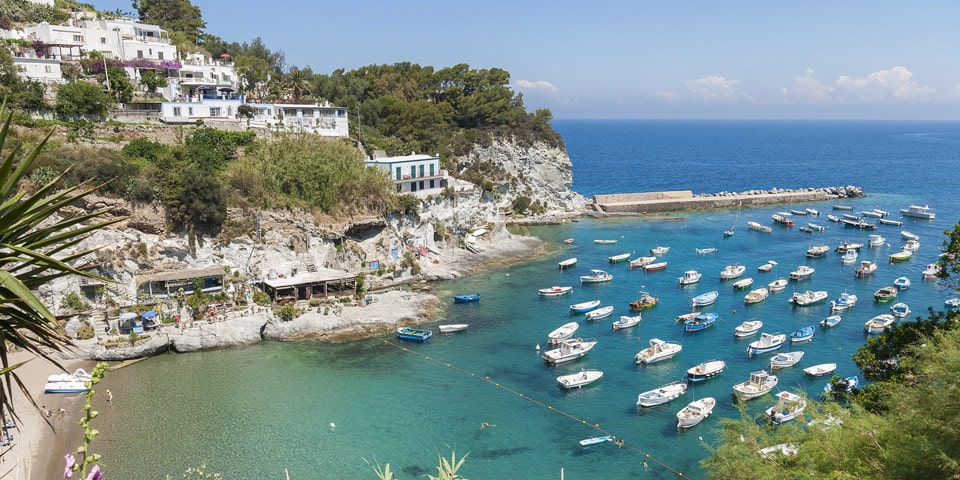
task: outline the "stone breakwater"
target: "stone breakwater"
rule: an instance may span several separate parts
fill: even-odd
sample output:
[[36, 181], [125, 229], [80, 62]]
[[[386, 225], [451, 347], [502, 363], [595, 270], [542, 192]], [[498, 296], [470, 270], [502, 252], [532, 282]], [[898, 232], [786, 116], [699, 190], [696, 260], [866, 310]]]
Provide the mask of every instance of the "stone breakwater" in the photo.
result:
[[637, 214], [674, 211], [718, 209], [792, 203], [814, 202], [832, 199], [857, 198], [866, 196], [859, 187], [848, 186], [844, 187], [832, 187], [789, 189], [752, 190], [741, 192], [704, 193], [694, 194], [691, 190], [618, 194], [595, 195], [590, 208], [600, 213], [629, 214]]

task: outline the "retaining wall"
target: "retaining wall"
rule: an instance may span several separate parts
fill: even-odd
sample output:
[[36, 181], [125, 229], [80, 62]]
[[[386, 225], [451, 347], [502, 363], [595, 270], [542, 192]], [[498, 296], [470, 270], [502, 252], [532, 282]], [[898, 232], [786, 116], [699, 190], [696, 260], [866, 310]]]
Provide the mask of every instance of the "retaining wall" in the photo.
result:
[[607, 213], [644, 213], [673, 211], [719, 209], [790, 203], [816, 202], [831, 199], [864, 196], [857, 188], [858, 195], [852, 195], [833, 188], [796, 191], [749, 193], [731, 193], [695, 196], [689, 191], [653, 192], [621, 194], [595, 195], [593, 205], [595, 210]]

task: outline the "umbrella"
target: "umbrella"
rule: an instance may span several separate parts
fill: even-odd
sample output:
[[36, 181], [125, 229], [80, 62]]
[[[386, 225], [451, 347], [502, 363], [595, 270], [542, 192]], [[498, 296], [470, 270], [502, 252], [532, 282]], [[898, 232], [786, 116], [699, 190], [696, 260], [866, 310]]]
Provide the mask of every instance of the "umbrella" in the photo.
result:
[[157, 316], [157, 313], [154, 311], [147, 311], [139, 315], [145, 319], [149, 319], [153, 318]]
[[196, 90], [203, 90], [201, 91], [211, 90], [215, 88], [213, 87], [204, 85], [196, 88]]
[[227, 53], [224, 53], [219, 56], [222, 58], [227, 58], [231, 57], [231, 55]]
[[222, 92], [227, 92], [227, 93], [235, 91], [231, 88], [227, 87], [223, 87], [219, 89]]
[[138, 314], [131, 312], [125, 312], [120, 315], [119, 319], [122, 321], [126, 320], [130, 320], [138, 317]]

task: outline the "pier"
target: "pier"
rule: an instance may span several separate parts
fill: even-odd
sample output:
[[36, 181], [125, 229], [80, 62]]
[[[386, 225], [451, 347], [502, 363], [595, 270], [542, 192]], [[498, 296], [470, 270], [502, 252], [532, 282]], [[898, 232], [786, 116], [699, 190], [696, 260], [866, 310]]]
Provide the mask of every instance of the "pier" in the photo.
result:
[[848, 186], [844, 187], [834, 187], [791, 189], [752, 190], [745, 192], [724, 192], [713, 194], [695, 194], [689, 190], [595, 195], [591, 207], [598, 212], [616, 214], [636, 214], [679, 211], [719, 209], [793, 203], [816, 202], [833, 199], [856, 198], [865, 196], [859, 187]]

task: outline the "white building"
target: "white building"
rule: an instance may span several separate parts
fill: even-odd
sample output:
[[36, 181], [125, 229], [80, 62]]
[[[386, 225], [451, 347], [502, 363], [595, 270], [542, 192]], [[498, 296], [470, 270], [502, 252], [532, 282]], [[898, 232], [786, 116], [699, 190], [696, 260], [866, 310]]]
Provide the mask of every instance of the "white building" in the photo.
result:
[[162, 102], [161, 107], [160, 120], [165, 123], [178, 124], [190, 124], [195, 123], [199, 120], [215, 120], [240, 122], [238, 111], [239, 107], [244, 104], [244, 97], [237, 95], [229, 95], [224, 92], [218, 95], [210, 94], [199, 94], [186, 101]]
[[188, 100], [197, 95], [219, 93], [223, 92], [230, 93], [237, 91], [238, 87], [238, 77], [233, 68], [232, 63], [228, 60], [212, 60], [200, 53], [190, 53], [182, 61], [179, 69], [169, 71], [168, 81], [170, 86], [165, 94], [166, 98], [179, 101]]
[[334, 137], [347, 138], [349, 134], [347, 108], [316, 104], [298, 103], [258, 103], [248, 105], [254, 109], [254, 116], [249, 122], [251, 127], [265, 128], [273, 130], [279, 129], [283, 131], [309, 133], [327, 137]]
[[53, 59], [14, 57], [13, 60], [15, 65], [21, 69], [20, 76], [26, 80], [35, 81], [45, 84], [64, 83], [61, 68], [60, 61]]
[[373, 167], [387, 172], [389, 178], [396, 186], [397, 193], [410, 193], [419, 196], [424, 196], [441, 193], [451, 182], [447, 170], [441, 170], [439, 157], [415, 153], [405, 156], [375, 158], [366, 162], [367, 167]]

